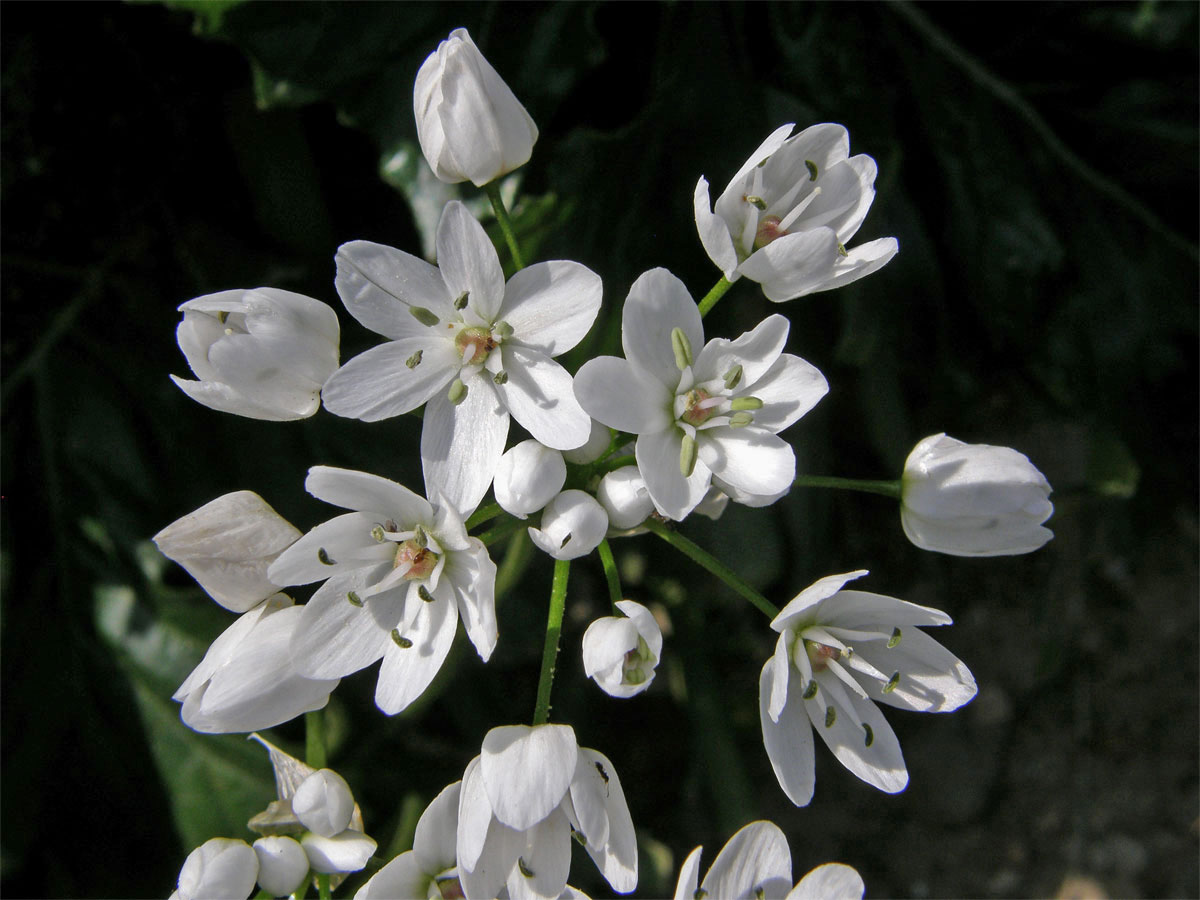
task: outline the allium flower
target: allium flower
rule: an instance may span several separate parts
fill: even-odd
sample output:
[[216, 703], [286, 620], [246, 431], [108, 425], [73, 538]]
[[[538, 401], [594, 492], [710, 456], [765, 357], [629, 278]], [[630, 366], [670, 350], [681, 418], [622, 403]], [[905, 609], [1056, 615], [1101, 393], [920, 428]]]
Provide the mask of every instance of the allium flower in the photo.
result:
[[313, 415], [319, 407], [321, 386], [338, 365], [339, 324], [331, 307], [310, 297], [273, 288], [225, 291], [196, 298], [178, 307], [185, 315], [177, 330], [177, 341], [198, 381], [187, 381], [171, 375], [172, 380], [194, 400], [213, 409], [257, 419], [280, 421], [300, 419]]
[[258, 881], [260, 886], [273, 897], [286, 897], [298, 890], [308, 877], [310, 870], [310, 863], [302, 845], [292, 838], [285, 835], [272, 835], [258, 838], [252, 846], [257, 856], [259, 865]]
[[631, 697], [647, 689], [655, 677], [655, 669], [661, 657], [662, 645], [662, 634], [654, 615], [645, 606], [630, 600], [621, 600], [615, 605], [625, 616], [599, 618], [590, 624], [583, 637], [582, 646], [585, 672], [609, 695], [621, 698]]
[[636, 888], [638, 867], [635, 834], [620, 782], [610, 761], [598, 752], [577, 746], [573, 729], [563, 725], [496, 727], [486, 734], [481, 754], [468, 765], [462, 781], [457, 823], [457, 863], [461, 884], [468, 900], [496, 897], [505, 886], [512, 899], [537, 898], [552, 900], [564, 893], [570, 865], [572, 832], [578, 837], [614, 891], [628, 893]]
[[922, 440], [907, 458], [902, 481], [901, 521], [906, 535], [919, 548], [959, 556], [988, 556], [1025, 554], [1038, 549], [1053, 537], [1053, 533], [1041, 524], [1053, 514], [1048, 481], [1024, 454], [1010, 448], [967, 444], [940, 433]]
[[282, 551], [300, 537], [301, 532], [284, 519], [259, 496], [251, 491], [239, 491], [219, 497], [161, 530], [153, 539], [160, 552], [180, 565], [221, 605], [235, 612], [246, 612], [277, 591], [279, 586], [267, 579], [267, 569]]
[[608, 514], [610, 527], [622, 531], [634, 528], [642, 523], [655, 509], [644, 480], [637, 466], [623, 466], [604, 475], [597, 488], [596, 497]]
[[182, 703], [181, 718], [193, 730], [209, 733], [247, 732], [276, 726], [305, 713], [325, 706], [331, 693], [339, 683], [338, 679], [314, 679], [299, 675], [292, 662], [291, 642], [304, 612], [286, 594], [276, 594], [241, 616], [213, 642], [204, 658], [173, 695], [173, 699]]
[[712, 482], [738, 502], [756, 506], [771, 501], [790, 488], [796, 463], [791, 447], [776, 434], [800, 418], [828, 391], [822, 373], [800, 358], [782, 352], [789, 326], [785, 317], [773, 315], [734, 341], [715, 339], [705, 344], [700, 314], [682, 282], [664, 268], [645, 272], [632, 286], [622, 313], [622, 341], [626, 359], [599, 356], [583, 365], [575, 379], [576, 396], [589, 415], [612, 428], [638, 435], [634, 454], [653, 503], [662, 515], [680, 521], [702, 501]]
[[494, 601], [495, 567], [481, 541], [468, 536], [459, 513], [448, 503], [432, 504], [395, 482], [368, 473], [318, 466], [310, 469], [305, 488], [317, 498], [352, 511], [316, 527], [284, 552], [269, 569], [269, 578], [288, 584], [303, 584], [326, 580], [306, 604], [291, 647], [296, 669], [308, 678], [337, 679], [383, 658], [376, 693], [376, 704], [387, 714], [396, 714], [420, 695], [436, 674], [450, 649], [461, 614], [468, 636], [485, 662], [498, 640]]
[[502, 455], [496, 473], [493, 489], [497, 503], [507, 512], [522, 519], [546, 506], [562, 489], [567, 472], [562, 453], [531, 439], [517, 444]]
[[694, 207], [697, 226], [704, 249], [730, 282], [744, 276], [761, 283], [767, 299], [779, 302], [848, 284], [884, 266], [899, 248], [895, 238], [878, 239], [848, 250], [845, 246], [861, 226], [874, 198], [875, 161], [867, 155], [849, 156], [849, 136], [843, 125], [817, 124], [790, 138], [792, 123], [775, 130], [749, 158], [711, 208], [708, 181], [701, 176], [695, 190]]
[[324, 386], [323, 402], [334, 413], [371, 422], [402, 414], [425, 404], [421, 451], [428, 491], [441, 490], [465, 516], [476, 507], [491, 482], [507, 438], [510, 412], [542, 445], [562, 450], [586, 443], [593, 425], [574, 398], [571, 375], [552, 359], [576, 345], [590, 328], [601, 303], [601, 279], [578, 262], [554, 261], [539, 263], [517, 272], [506, 286], [498, 257], [484, 230], [459, 201], [447, 204], [436, 233], [440, 269], [402, 251], [363, 241], [346, 244], [338, 250], [337, 289], [352, 316], [390, 341], [357, 356], [337, 371]]
[[180, 900], [246, 900], [252, 892], [258, 876], [258, 859], [253, 849], [243, 841], [229, 838], [212, 838], [191, 852], [186, 859], [178, 877], [178, 888], [170, 897]]
[[527, 529], [530, 537], [538, 547], [556, 559], [570, 560], [585, 556], [597, 547], [604, 538], [608, 529], [608, 517], [602, 506], [591, 495], [579, 490], [572, 489], [559, 493], [543, 510], [540, 527]]
[[612, 442], [612, 433], [610, 429], [594, 419], [591, 422], [591, 432], [585, 444], [572, 449], [563, 451], [563, 457], [568, 462], [579, 465], [585, 465], [599, 460], [608, 450]]
[[701, 847], [696, 847], [683, 862], [674, 896], [675, 900], [775, 900], [861, 900], [866, 888], [859, 873], [850, 866], [837, 863], [824, 864], [810, 871], [793, 887], [790, 849], [783, 833], [774, 823], [763, 820], [748, 824], [734, 834], [722, 849], [698, 888]]
[[538, 133], [536, 125], [508, 86], [478, 50], [466, 29], [458, 28], [425, 61], [417, 74], [414, 91], [414, 112], [421, 149], [438, 179], [449, 184], [469, 180], [481, 187], [529, 161]]
[[794, 804], [804, 806], [812, 799], [815, 778], [812, 732], [814, 728], [844, 766], [864, 781], [890, 794], [902, 791], [909, 777], [897, 738], [873, 700], [917, 712], [949, 712], [970, 701], [977, 693], [974, 678], [963, 663], [917, 627], [950, 624], [951, 618], [943, 612], [882, 595], [842, 589], [845, 583], [868, 573], [864, 570], [823, 578], [796, 596], [770, 624], [780, 634], [773, 657], [763, 667], [760, 679], [760, 717], [765, 747], [781, 787]]

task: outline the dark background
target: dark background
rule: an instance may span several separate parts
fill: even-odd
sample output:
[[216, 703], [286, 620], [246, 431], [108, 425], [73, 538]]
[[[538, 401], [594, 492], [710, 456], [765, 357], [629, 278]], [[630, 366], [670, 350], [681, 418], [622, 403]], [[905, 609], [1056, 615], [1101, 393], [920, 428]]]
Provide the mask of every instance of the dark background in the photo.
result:
[[[629, 597], [662, 605], [673, 626], [653, 689], [627, 703], [610, 699], [583, 677], [578, 639], [607, 603], [595, 558], [574, 566], [552, 716], [615, 762], [642, 842], [640, 896], [670, 895], [682, 856], [704, 842], [706, 866], [738, 826], [769, 817], [789, 835], [797, 876], [831, 858], [857, 866], [871, 896], [1197, 896], [1197, 5], [1145, 4], [202, 4], [4, 4], [2, 28], [3, 544], [3, 893], [7, 896], [167, 896], [187, 852], [210, 836], [249, 836], [243, 822], [273, 796], [265, 754], [238, 736], [198, 736], [181, 726], [171, 693], [230, 619], [146, 542], [158, 529], [224, 492], [253, 488], [303, 530], [330, 515], [301, 489], [307, 467], [319, 463], [366, 469], [420, 487], [417, 429], [412, 419], [369, 425], [322, 414], [302, 423], [273, 424], [220, 415], [189, 402], [166, 377], [189, 374], [173, 338], [178, 303], [214, 290], [272, 284], [339, 304], [332, 286], [336, 245], [364, 238], [419, 252], [422, 226], [406, 202], [428, 177], [412, 146], [411, 84], [418, 65], [455, 26], [466, 26], [541, 128], [516, 215], [529, 257], [578, 259], [605, 278], [605, 306], [595, 330], [567, 365], [613, 348], [627, 286], [646, 268], [666, 265], [700, 297], [718, 277], [696, 238], [690, 199], [700, 173], [719, 191], [753, 148], [781, 122], [839, 121], [879, 164], [878, 197], [858, 240], [897, 235], [901, 252], [884, 270], [848, 288], [775, 307], [743, 281], [705, 322], [710, 335], [734, 336], [774, 311], [792, 318], [790, 348], [827, 374], [831, 394], [790, 432], [801, 472], [893, 478], [918, 439], [937, 432], [1026, 451], [1055, 487], [1054, 541], [1033, 556], [972, 561], [923, 553], [905, 542], [893, 504], [880, 498], [799, 490], [767, 511], [732, 509], [719, 524], [690, 520], [681, 530], [744, 573], [779, 605], [822, 575], [869, 567], [865, 588], [948, 610], [957, 623], [935, 635], [970, 665], [981, 686], [973, 705], [948, 718], [887, 711], [909, 760], [911, 787], [893, 798], [857, 782], [819, 745], [814, 803], [795, 810], [774, 783], [757, 725], [757, 674], [775, 639], [760, 614], [649, 536], [614, 544]], [[330, 703], [331, 764], [350, 780], [382, 852], [442, 786], [459, 777], [489, 727], [530, 719], [551, 569], [541, 556], [500, 603], [501, 645], [486, 668], [463, 639], [423, 701], [393, 720], [373, 708], [374, 668], [345, 680]], [[343, 361], [378, 341], [343, 315]], [[571, 883], [608, 896], [590, 861], [578, 857]], [[304, 738], [298, 722], [272, 734], [294, 750]]]

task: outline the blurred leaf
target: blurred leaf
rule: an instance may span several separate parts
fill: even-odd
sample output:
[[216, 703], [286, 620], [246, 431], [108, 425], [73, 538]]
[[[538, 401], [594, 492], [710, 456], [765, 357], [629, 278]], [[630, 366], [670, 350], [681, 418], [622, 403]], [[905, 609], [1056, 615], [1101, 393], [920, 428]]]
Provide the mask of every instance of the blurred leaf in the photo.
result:
[[194, 16], [193, 28], [196, 33], [202, 35], [210, 35], [218, 31], [227, 11], [244, 3], [247, 0], [163, 0], [165, 6], [170, 9], [191, 12]]
[[1136, 494], [1141, 471], [1129, 448], [1115, 435], [1100, 432], [1093, 437], [1087, 462], [1086, 479], [1088, 486], [1098, 494], [1127, 500]]

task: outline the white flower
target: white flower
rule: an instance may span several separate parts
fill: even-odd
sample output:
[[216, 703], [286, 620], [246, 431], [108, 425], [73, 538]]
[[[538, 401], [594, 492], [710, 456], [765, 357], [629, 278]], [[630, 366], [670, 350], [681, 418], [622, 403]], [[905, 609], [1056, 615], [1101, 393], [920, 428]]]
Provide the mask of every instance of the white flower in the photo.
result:
[[621, 600], [615, 606], [626, 615], [622, 617], [602, 617], [592, 622], [584, 634], [582, 644], [585, 672], [607, 693], [615, 697], [628, 698], [644, 691], [654, 679], [656, 667], [661, 657], [662, 633], [654, 616], [645, 606], [630, 600]]
[[563, 453], [531, 439], [517, 444], [503, 454], [497, 467], [493, 488], [497, 503], [507, 512], [522, 519], [546, 506], [562, 489], [567, 473]]
[[986, 556], [1026, 554], [1039, 548], [1053, 537], [1053, 533], [1041, 524], [1053, 514], [1048, 481], [1024, 454], [1010, 448], [967, 444], [940, 433], [922, 440], [907, 458], [902, 481], [901, 521], [906, 535], [919, 548], [959, 556]]
[[177, 341], [198, 381], [187, 381], [171, 375], [173, 381], [194, 400], [213, 409], [257, 419], [280, 421], [300, 419], [313, 415], [319, 407], [321, 386], [338, 365], [339, 326], [335, 312], [328, 305], [307, 296], [273, 288], [225, 291], [196, 298], [178, 307], [185, 315], [177, 330]]
[[612, 442], [612, 435], [611, 430], [599, 422], [593, 419], [589, 436], [586, 442], [578, 447], [563, 451], [563, 457], [568, 462], [579, 465], [585, 465], [593, 462], [601, 458], [609, 448]]
[[558, 898], [565, 890], [570, 864], [572, 831], [577, 835], [613, 890], [626, 894], [636, 888], [638, 867], [635, 834], [620, 782], [610, 761], [598, 752], [577, 746], [573, 729], [562, 725], [494, 727], [485, 737], [481, 755], [471, 762], [464, 773], [459, 803], [456, 846], [459, 878], [468, 900], [496, 897], [505, 886], [512, 900]]
[[327, 410], [370, 422], [406, 413], [426, 403], [420, 449], [428, 491], [441, 490], [465, 516], [476, 507], [491, 482], [506, 441], [510, 414], [542, 444], [562, 451], [586, 443], [593, 425], [574, 398], [571, 375], [552, 359], [578, 344], [591, 326], [601, 303], [602, 285], [599, 277], [582, 265], [568, 261], [542, 262], [520, 270], [505, 284], [498, 257], [483, 228], [458, 201], [447, 204], [439, 224], [437, 238], [439, 268], [399, 250], [359, 240], [338, 249], [337, 289], [350, 313], [365, 326], [390, 340], [350, 360], [328, 380], [322, 394]]
[[241, 616], [213, 642], [204, 658], [173, 695], [173, 699], [182, 703], [181, 718], [193, 730], [208, 733], [246, 732], [277, 726], [304, 713], [325, 707], [331, 693], [339, 683], [338, 679], [314, 679], [300, 675], [292, 664], [291, 643], [303, 612], [286, 594], [276, 594]]
[[675, 900], [776, 900], [861, 900], [865, 889], [861, 876], [852, 867], [837, 863], [828, 863], [810, 871], [793, 887], [790, 849], [783, 833], [774, 823], [764, 820], [750, 823], [735, 833], [722, 849], [698, 888], [701, 847], [696, 847], [686, 859], [681, 869], [674, 896]]
[[644, 480], [637, 466], [623, 466], [604, 475], [597, 488], [596, 497], [608, 514], [610, 528], [622, 531], [634, 528], [642, 523], [655, 509]]
[[790, 123], [776, 130], [748, 159], [710, 209], [709, 182], [701, 176], [694, 194], [694, 210], [698, 230], [704, 249], [730, 282], [744, 276], [761, 283], [765, 294], [772, 301], [782, 301], [848, 284], [882, 267], [897, 253], [898, 245], [894, 237], [875, 240], [849, 250], [845, 246], [861, 226], [874, 198], [875, 161], [867, 155], [849, 156], [849, 136], [843, 125], [819, 123], [788, 139], [794, 126]]
[[538, 134], [536, 125], [508, 86], [478, 50], [466, 29], [460, 28], [453, 31], [425, 61], [417, 74], [414, 91], [414, 108], [419, 142], [426, 158], [438, 179], [449, 184], [470, 180], [477, 186], [482, 186], [524, 164], [529, 159]]
[[298, 672], [313, 679], [339, 678], [383, 658], [376, 691], [376, 703], [387, 714], [396, 714], [420, 695], [436, 674], [450, 649], [461, 614], [468, 636], [485, 662], [498, 640], [493, 596], [496, 569], [481, 541], [468, 535], [458, 512], [447, 503], [432, 504], [395, 482], [367, 473], [320, 466], [310, 469], [305, 488], [320, 500], [352, 510], [313, 529], [282, 554], [271, 567], [268, 577], [292, 585], [326, 580], [307, 603], [290, 649]]
[[765, 747], [780, 785], [791, 801], [801, 807], [811, 800], [815, 781], [812, 732], [814, 728], [844, 766], [864, 781], [890, 794], [902, 791], [909, 777], [897, 738], [873, 700], [917, 712], [949, 712], [973, 699], [977, 684], [965, 665], [917, 627], [950, 624], [951, 618], [943, 612], [882, 595], [842, 589], [845, 583], [868, 573], [861, 571], [825, 577], [796, 596], [770, 624], [780, 634], [773, 657], [764, 665], [760, 679], [760, 717]]
[[246, 900], [252, 892], [258, 876], [258, 859], [253, 849], [242, 840], [224, 838], [212, 838], [191, 852], [185, 861], [179, 875], [176, 895], [182, 900]]
[[279, 589], [267, 577], [267, 569], [282, 551], [300, 537], [301, 532], [285, 520], [258, 495], [249, 491], [239, 491], [219, 497], [161, 530], [153, 539], [161, 553], [179, 564], [221, 605], [235, 612], [246, 612]]
[[556, 559], [570, 560], [586, 555], [596, 548], [605, 537], [609, 523], [605, 510], [591, 495], [579, 490], [572, 489], [559, 493], [543, 510], [539, 528], [530, 527], [527, 532], [538, 547]]
[[273, 835], [259, 838], [252, 844], [259, 862], [258, 884], [273, 897], [286, 897], [297, 891], [307, 878], [310, 870], [308, 857], [300, 843], [287, 835]]
[[355, 804], [349, 785], [342, 777], [328, 768], [318, 770], [310, 775], [299, 785], [291, 799], [292, 807], [297, 817], [309, 830], [326, 837], [331, 837], [344, 831], [349, 827]]
[[430, 898], [462, 896], [456, 869], [456, 836], [461, 782], [456, 782], [441, 791], [421, 815], [415, 829], [412, 849], [400, 854], [378, 871], [355, 895], [355, 900], [393, 900], [397, 898]]
[[664, 268], [645, 272], [632, 286], [622, 313], [622, 341], [626, 359], [599, 356], [583, 365], [575, 379], [576, 396], [589, 415], [612, 428], [638, 435], [634, 454], [652, 501], [660, 514], [680, 521], [701, 502], [713, 482], [735, 501], [757, 504], [790, 488], [796, 465], [792, 448], [776, 434], [800, 418], [828, 391], [822, 374], [802, 359], [782, 352], [789, 326], [785, 317], [773, 315], [734, 341], [715, 339], [705, 344], [700, 314], [682, 282]]

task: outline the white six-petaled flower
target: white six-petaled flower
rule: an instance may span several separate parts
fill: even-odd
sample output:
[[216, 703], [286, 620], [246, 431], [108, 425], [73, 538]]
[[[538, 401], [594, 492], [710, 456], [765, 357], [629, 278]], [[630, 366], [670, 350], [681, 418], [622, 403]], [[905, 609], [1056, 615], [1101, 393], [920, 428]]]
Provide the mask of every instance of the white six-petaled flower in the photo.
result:
[[178, 307], [185, 315], [177, 330], [177, 340], [198, 382], [170, 376], [177, 386], [199, 403], [216, 410], [262, 420], [281, 421], [310, 417], [319, 409], [321, 385], [338, 366], [339, 323], [333, 309], [319, 300], [273, 287], [247, 290], [231, 290], [198, 297]]
[[590, 624], [583, 637], [582, 648], [585, 672], [609, 695], [621, 698], [631, 697], [647, 689], [653, 680], [662, 650], [662, 632], [652, 612], [644, 606], [632, 600], [621, 600], [615, 605], [625, 615], [599, 618]]
[[773, 657], [764, 665], [760, 678], [760, 718], [765, 746], [776, 776], [787, 797], [800, 807], [812, 799], [815, 780], [812, 732], [814, 728], [844, 766], [865, 782], [891, 794], [906, 787], [909, 777], [896, 736], [875, 702], [922, 712], [952, 712], [975, 697], [976, 682], [964, 664], [917, 627], [949, 624], [952, 620], [944, 612], [878, 594], [842, 589], [845, 583], [868, 573], [864, 570], [823, 578], [796, 596], [770, 624], [780, 634]]
[[843, 286], [884, 266], [899, 248], [895, 238], [877, 239], [848, 250], [845, 246], [860, 227], [874, 199], [875, 161], [867, 155], [849, 156], [849, 136], [843, 125], [829, 123], [814, 125], [789, 138], [793, 124], [784, 125], [769, 136], [738, 171], [712, 207], [707, 179], [700, 177], [694, 196], [694, 213], [704, 249], [730, 282], [744, 276], [760, 283], [767, 298], [777, 302]]
[[626, 359], [603, 356], [584, 363], [575, 380], [576, 395], [587, 413], [608, 426], [637, 435], [635, 459], [655, 507], [664, 516], [680, 521], [698, 505], [713, 483], [737, 502], [757, 506], [775, 501], [790, 488], [796, 467], [792, 448], [776, 435], [811, 409], [829, 389], [823, 375], [809, 363], [782, 350], [790, 328], [787, 319], [775, 314], [736, 340], [714, 339], [705, 344], [700, 312], [680, 280], [663, 268], [645, 272], [632, 286], [622, 312], [622, 342]]
[[571, 375], [552, 358], [574, 347], [591, 327], [602, 300], [601, 278], [579, 263], [561, 260], [538, 263], [518, 271], [506, 284], [496, 251], [479, 222], [456, 200], [445, 207], [437, 232], [438, 267], [394, 248], [358, 240], [338, 250], [336, 287], [352, 317], [390, 340], [350, 360], [327, 380], [322, 394], [326, 408], [337, 414], [370, 422], [402, 414], [427, 403], [422, 427], [421, 452], [428, 492], [441, 491], [465, 516], [475, 508], [490, 485], [506, 442], [510, 414], [542, 444], [562, 451], [587, 443], [593, 424], [574, 398]]
[[310, 469], [305, 488], [319, 499], [351, 511], [314, 528], [282, 554], [270, 568], [269, 577], [290, 585], [325, 581], [306, 604], [292, 644], [293, 661], [300, 674], [317, 679], [339, 678], [383, 658], [376, 691], [376, 703], [387, 714], [396, 714], [420, 695], [436, 674], [449, 651], [460, 617], [481, 658], [486, 661], [495, 647], [497, 632], [494, 604], [495, 566], [480, 540], [468, 536], [458, 511], [442, 499], [435, 505], [395, 482], [368, 473], [318, 466]]

